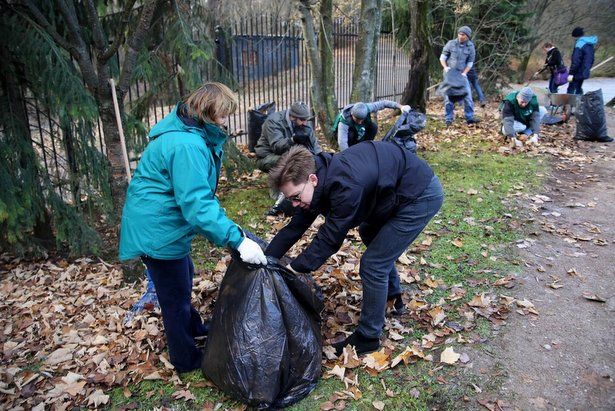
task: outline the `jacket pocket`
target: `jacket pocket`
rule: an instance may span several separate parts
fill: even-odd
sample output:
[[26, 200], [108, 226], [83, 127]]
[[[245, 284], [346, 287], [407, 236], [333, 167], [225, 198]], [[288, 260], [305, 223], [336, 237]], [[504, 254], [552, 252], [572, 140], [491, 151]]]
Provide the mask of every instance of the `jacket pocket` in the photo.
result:
[[188, 225], [184, 225], [173, 230], [159, 237], [156, 240], [152, 241], [151, 249], [156, 251], [161, 249], [169, 245], [186, 236], [192, 232], [192, 228]]

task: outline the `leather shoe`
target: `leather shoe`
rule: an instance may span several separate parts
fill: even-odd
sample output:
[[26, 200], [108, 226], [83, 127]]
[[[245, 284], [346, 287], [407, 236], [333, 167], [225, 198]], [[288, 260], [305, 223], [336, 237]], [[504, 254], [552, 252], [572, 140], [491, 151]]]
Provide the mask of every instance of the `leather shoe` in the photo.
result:
[[596, 142], [600, 142], [605, 143], [612, 142], [613, 140], [614, 139], [608, 136], [604, 136], [595, 140]]
[[357, 355], [359, 355], [376, 351], [380, 348], [380, 342], [379, 338], [369, 338], [364, 336], [356, 330], [354, 333], [349, 336], [344, 340], [337, 343], [332, 344], [336, 351], [336, 355], [339, 356], [343, 354], [343, 350], [347, 345], [351, 345], [355, 347]]

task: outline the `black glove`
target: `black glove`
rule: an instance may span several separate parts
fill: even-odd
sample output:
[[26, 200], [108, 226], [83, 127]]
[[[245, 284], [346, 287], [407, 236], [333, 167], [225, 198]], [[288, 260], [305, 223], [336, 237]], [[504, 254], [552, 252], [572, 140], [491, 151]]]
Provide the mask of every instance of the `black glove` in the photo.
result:
[[295, 127], [293, 136], [292, 137], [294, 143], [303, 145], [307, 147], [311, 144], [310, 138], [312, 134], [312, 130], [310, 126], [302, 126], [298, 127]]

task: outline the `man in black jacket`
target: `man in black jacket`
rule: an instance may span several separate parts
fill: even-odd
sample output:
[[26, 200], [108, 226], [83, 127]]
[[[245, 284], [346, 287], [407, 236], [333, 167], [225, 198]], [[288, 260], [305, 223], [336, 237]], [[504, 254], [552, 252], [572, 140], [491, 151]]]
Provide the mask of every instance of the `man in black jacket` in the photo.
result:
[[363, 296], [362, 309], [358, 327], [348, 338], [334, 345], [339, 356], [346, 345], [355, 345], [358, 354], [377, 350], [384, 321], [387, 300], [394, 300], [397, 312], [404, 308], [395, 262], [416, 238], [441, 207], [444, 195], [439, 181], [429, 166], [414, 154], [392, 143], [371, 141], [352, 146], [338, 154], [322, 153], [314, 156], [305, 148], [297, 146], [290, 149], [270, 173], [269, 180], [272, 189], [279, 189], [297, 210], [290, 222], [272, 240], [265, 253], [280, 259], [302, 236], [320, 213], [326, 218], [311, 244], [287, 267], [296, 272], [310, 272], [320, 267], [328, 258], [339, 250], [349, 230], [358, 226], [360, 235], [367, 248], [361, 259], [359, 274], [363, 283]]

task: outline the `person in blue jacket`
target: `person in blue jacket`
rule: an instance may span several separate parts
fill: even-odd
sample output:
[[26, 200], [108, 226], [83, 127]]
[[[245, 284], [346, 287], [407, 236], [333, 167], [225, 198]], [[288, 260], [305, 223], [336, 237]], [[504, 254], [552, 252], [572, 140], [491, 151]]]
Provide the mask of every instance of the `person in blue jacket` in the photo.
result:
[[582, 86], [585, 79], [589, 78], [590, 74], [590, 70], [594, 62], [594, 48], [598, 40], [597, 36], [584, 36], [584, 28], [577, 27], [572, 31], [572, 35], [576, 40], [571, 59], [568, 79], [569, 85], [567, 89], [567, 94], [583, 94]]
[[399, 276], [394, 263], [417, 237], [441, 207], [444, 197], [442, 186], [430, 167], [413, 153], [391, 142], [368, 141], [351, 146], [338, 154], [322, 153], [314, 156], [304, 148], [296, 146], [284, 155], [269, 175], [270, 186], [281, 191], [297, 210], [288, 224], [272, 240], [264, 253], [280, 259], [298, 241], [319, 215], [326, 217], [310, 245], [286, 267], [293, 271], [305, 273], [315, 270], [340, 248], [349, 230], [358, 226], [360, 235], [367, 248], [361, 259], [359, 272], [363, 285], [363, 302], [358, 327], [348, 338], [333, 345], [339, 356], [346, 345], [354, 345], [359, 354], [377, 350], [380, 344], [379, 339], [384, 323], [387, 300], [392, 301], [397, 315], [404, 310]]
[[170, 359], [178, 372], [187, 372], [200, 367], [202, 354], [195, 342], [209, 331], [190, 301], [194, 268], [190, 255], [192, 239], [199, 233], [218, 246], [227, 246], [238, 251], [243, 262], [266, 265], [266, 257], [259, 246], [245, 236], [241, 228], [227, 217], [216, 196], [223, 155], [223, 145], [227, 138], [225, 127], [228, 117], [237, 108], [237, 98], [229, 88], [222, 84], [212, 82], [203, 85], [184, 99], [164, 118], [153, 127], [149, 134], [149, 141], [128, 188], [121, 221], [119, 255], [121, 260], [140, 258], [146, 266], [154, 283], [161, 309]]

